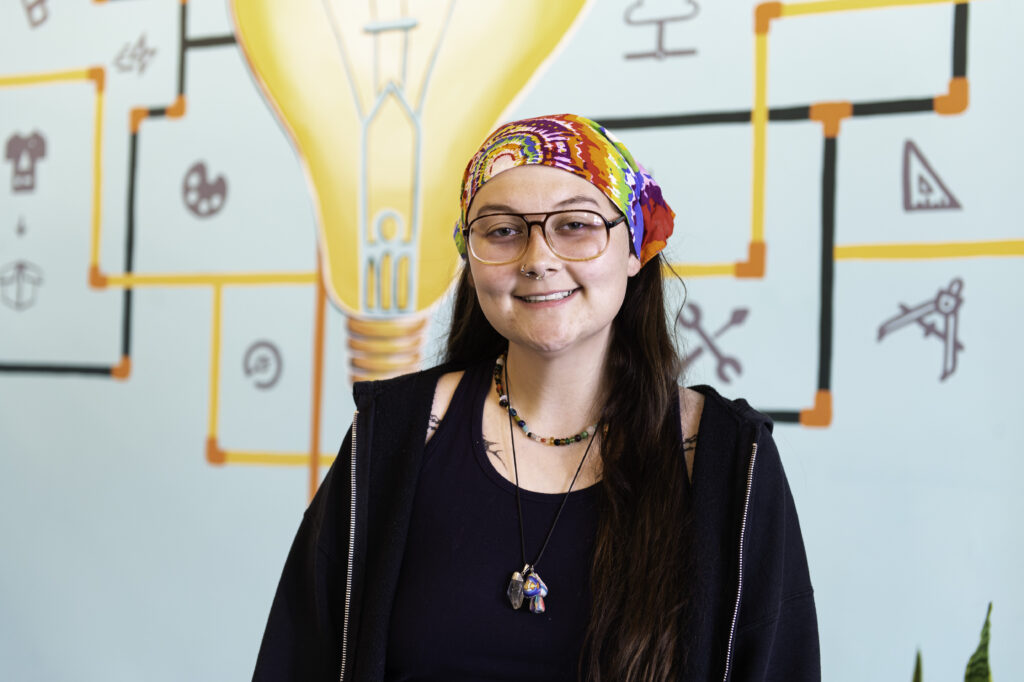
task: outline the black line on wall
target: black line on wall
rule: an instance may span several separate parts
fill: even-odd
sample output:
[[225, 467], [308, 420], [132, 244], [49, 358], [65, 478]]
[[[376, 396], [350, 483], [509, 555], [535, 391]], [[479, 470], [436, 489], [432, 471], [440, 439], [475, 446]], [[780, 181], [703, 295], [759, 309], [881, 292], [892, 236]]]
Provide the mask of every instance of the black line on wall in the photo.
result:
[[[138, 145], [138, 132], [130, 135], [128, 181], [128, 197], [126, 211], [126, 238], [124, 260], [124, 269], [126, 275], [133, 272], [134, 251], [135, 209]], [[133, 291], [132, 287], [126, 287], [124, 293], [122, 323], [122, 357], [130, 357], [131, 351], [131, 339]]]
[[187, 29], [187, 12], [188, 2], [182, 2], [180, 10], [179, 45], [178, 64], [178, 74], [177, 95], [180, 96], [184, 95], [185, 89], [185, 62], [187, 43], [187, 39], [186, 35]]
[[[614, 129], [635, 129], [717, 124], [742, 124], [751, 122], [751, 110], [707, 112], [684, 114], [676, 114], [622, 118], [608, 117], [596, 119], [604, 126]], [[809, 106], [800, 105], [792, 107], [780, 107], [769, 110], [769, 120], [778, 121], [809, 120]]]
[[778, 107], [769, 110], [769, 121], [791, 121], [808, 120], [810, 116], [810, 108], [807, 104], [789, 107]]
[[98, 375], [110, 378], [112, 366], [78, 365], [60, 365], [17, 363], [0, 363], [0, 372], [17, 373], [50, 374], [77, 374]]
[[959, 3], [955, 5], [954, 16], [952, 71], [953, 77], [965, 77], [967, 72], [967, 43], [968, 9], [968, 3]]
[[789, 423], [799, 423], [800, 419], [800, 413], [797, 411], [772, 411], [760, 410], [765, 414], [771, 418], [774, 422]]
[[854, 117], [865, 116], [910, 113], [931, 112], [934, 107], [934, 98], [864, 102], [854, 103], [852, 112]]
[[238, 41], [232, 33], [227, 35], [188, 39], [185, 43], [185, 47], [189, 49], [233, 45]]
[[595, 119], [606, 127], [618, 129], [655, 128], [709, 124], [732, 123], [750, 123], [750, 110], [744, 111], [711, 112], [684, 114], [675, 114], [619, 118], [611, 117], [606, 117]]
[[833, 323], [834, 283], [835, 201], [837, 154], [837, 137], [825, 137], [822, 174], [821, 217], [821, 269], [820, 292], [818, 390], [830, 390], [833, 347]]

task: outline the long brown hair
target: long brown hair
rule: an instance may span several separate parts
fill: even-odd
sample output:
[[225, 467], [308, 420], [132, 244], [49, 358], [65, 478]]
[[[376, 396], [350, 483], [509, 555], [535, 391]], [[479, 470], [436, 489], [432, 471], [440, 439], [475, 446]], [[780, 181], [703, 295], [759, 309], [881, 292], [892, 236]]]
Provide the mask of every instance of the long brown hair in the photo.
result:
[[[605, 403], [600, 420], [609, 427], [601, 443], [603, 493], [591, 577], [592, 609], [580, 665], [592, 682], [662, 682], [678, 678], [687, 654], [681, 638], [690, 595], [689, 498], [681, 492], [687, 474], [678, 429], [677, 395], [681, 361], [671, 338], [665, 308], [662, 255], [657, 256], [629, 279], [622, 307], [613, 321], [613, 335], [605, 367]], [[447, 361], [470, 363], [492, 360], [507, 349], [508, 342], [489, 324], [482, 311], [465, 267], [457, 284], [447, 349]]]

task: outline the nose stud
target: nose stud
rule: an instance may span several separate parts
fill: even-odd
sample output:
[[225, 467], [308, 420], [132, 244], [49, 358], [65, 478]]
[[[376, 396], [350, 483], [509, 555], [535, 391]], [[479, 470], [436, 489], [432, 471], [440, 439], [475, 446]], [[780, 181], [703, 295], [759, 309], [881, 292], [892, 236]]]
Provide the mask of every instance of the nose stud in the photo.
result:
[[521, 268], [520, 273], [526, 277], [532, 279], [536, 280], [540, 280], [544, 279], [545, 275], [540, 273], [538, 273], [533, 270], [527, 270], [525, 264]]

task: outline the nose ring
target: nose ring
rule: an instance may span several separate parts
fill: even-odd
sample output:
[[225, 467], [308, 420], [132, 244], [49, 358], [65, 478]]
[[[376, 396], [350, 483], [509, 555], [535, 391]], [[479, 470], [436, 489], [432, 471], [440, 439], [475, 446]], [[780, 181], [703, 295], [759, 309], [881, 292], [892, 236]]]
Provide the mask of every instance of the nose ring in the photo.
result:
[[532, 270], [527, 270], [524, 264], [521, 268], [520, 273], [528, 278], [538, 280], [542, 280], [545, 276], [544, 274], [540, 274]]

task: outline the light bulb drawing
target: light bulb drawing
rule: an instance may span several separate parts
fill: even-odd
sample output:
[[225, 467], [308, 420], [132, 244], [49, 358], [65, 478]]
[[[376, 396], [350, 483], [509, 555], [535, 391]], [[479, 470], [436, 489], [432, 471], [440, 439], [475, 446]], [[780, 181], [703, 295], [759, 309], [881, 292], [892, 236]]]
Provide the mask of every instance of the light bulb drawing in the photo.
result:
[[465, 164], [481, 140], [503, 118], [552, 54], [571, 34], [590, 0], [545, 3], [538, 0], [472, 2], [456, 0], [297, 0], [283, 4], [274, 0], [231, 0], [236, 33], [253, 74], [295, 145], [307, 174], [317, 219], [319, 253], [325, 288], [333, 304], [348, 316], [350, 379], [382, 378], [418, 368], [430, 308], [448, 289], [459, 258], [448, 237], [458, 213], [458, 184]]

